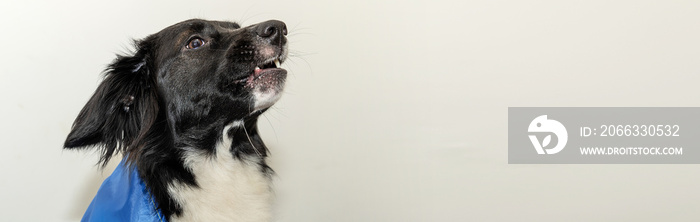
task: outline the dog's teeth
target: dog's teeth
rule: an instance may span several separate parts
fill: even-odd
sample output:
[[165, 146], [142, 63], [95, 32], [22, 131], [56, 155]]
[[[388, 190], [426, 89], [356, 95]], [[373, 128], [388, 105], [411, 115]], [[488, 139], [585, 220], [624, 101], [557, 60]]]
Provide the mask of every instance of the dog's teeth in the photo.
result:
[[281, 66], [281, 65], [279, 60], [277, 58], [276, 60], [275, 58], [274, 63], [277, 69], [278, 68]]
[[256, 66], [255, 69], [255, 71], [257, 71], [261, 69], [260, 67]]

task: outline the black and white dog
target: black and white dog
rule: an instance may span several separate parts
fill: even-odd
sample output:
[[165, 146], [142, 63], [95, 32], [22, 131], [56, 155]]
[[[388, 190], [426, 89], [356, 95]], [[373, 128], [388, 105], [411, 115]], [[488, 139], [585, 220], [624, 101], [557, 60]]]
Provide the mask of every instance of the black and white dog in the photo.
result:
[[136, 42], [136, 50], [132, 55], [118, 56], [108, 68], [104, 80], [79, 114], [64, 145], [67, 148], [99, 147], [102, 153], [100, 163], [106, 164], [113, 155], [123, 154], [127, 165], [135, 169], [155, 201], [154, 206], [170, 221], [271, 221], [271, 170], [265, 161], [268, 151], [258, 132], [256, 124], [259, 116], [279, 99], [288, 72], [279, 66], [287, 57], [287, 28], [283, 22], [273, 20], [241, 28], [237, 23], [194, 19], [178, 23]]

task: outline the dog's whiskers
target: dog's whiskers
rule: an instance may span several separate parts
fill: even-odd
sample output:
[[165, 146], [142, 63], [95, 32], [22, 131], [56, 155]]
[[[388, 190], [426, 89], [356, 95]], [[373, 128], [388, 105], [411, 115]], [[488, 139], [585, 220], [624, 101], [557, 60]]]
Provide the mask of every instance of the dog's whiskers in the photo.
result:
[[[279, 141], [279, 139], [277, 133], [272, 124], [270, 120], [267, 116], [268, 115], [263, 115], [262, 114], [263, 118], [264, 116], [270, 126], [271, 130], [272, 128], [273, 133], [275, 136], [275, 140], [278, 141]], [[274, 107], [273, 108], [274, 110]]]
[[262, 157], [262, 155], [255, 146], [250, 137], [245, 126], [245, 124], [243, 124], [242, 127], [244, 130], [244, 132], [250, 144], [253, 148], [256, 154], [260, 157]]

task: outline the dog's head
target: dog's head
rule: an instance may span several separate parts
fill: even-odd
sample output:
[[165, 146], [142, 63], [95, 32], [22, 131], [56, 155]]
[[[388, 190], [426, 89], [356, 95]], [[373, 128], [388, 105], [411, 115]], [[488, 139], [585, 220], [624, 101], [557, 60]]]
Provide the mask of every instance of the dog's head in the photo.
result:
[[133, 159], [147, 151], [140, 149], [152, 143], [166, 143], [173, 147], [183, 146], [204, 148], [213, 147], [225, 126], [239, 120], [254, 134], [257, 117], [280, 98], [287, 72], [278, 66], [287, 59], [287, 30], [285, 24], [279, 21], [269, 21], [242, 28], [237, 23], [193, 19], [176, 24], [136, 42], [136, 50], [132, 55], [120, 56], [107, 68], [105, 78], [92, 97], [79, 114], [65, 143], [66, 148], [98, 146], [103, 147], [102, 163], [106, 163], [112, 155], [121, 151]]

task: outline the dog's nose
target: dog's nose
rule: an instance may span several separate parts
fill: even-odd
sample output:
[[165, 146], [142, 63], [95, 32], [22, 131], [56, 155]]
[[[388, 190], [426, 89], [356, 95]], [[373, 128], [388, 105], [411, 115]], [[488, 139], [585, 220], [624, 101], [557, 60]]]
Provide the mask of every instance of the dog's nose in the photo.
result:
[[258, 24], [257, 30], [256, 28], [257, 35], [263, 38], [268, 38], [273, 40], [287, 35], [287, 31], [286, 24], [283, 22], [275, 20], [271, 20]]

